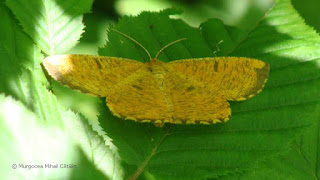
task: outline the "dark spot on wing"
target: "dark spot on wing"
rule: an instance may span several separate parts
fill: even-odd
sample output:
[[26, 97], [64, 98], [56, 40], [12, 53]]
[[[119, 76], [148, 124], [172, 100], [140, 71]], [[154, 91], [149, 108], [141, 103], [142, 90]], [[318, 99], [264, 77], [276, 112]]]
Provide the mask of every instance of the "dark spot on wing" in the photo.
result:
[[102, 66], [100, 60], [95, 59], [95, 61], [99, 69], [102, 69]]
[[218, 62], [216, 60], [214, 63], [214, 71], [217, 72], [218, 70]]
[[191, 85], [192, 86], [189, 86], [186, 90], [187, 92], [191, 91], [195, 89], [195, 87]]
[[139, 86], [135, 85], [133, 85], [131, 86], [137, 89], [142, 90], [143, 88]]
[[149, 25], [149, 28], [152, 29], [153, 29], [153, 25]]

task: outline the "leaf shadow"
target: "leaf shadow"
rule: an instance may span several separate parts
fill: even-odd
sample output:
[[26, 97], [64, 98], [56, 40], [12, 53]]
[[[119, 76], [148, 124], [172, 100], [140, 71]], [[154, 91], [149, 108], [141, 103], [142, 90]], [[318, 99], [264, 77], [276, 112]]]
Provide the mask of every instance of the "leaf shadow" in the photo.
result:
[[1, 43], [0, 46], [0, 77], [0, 91], [15, 98], [21, 100], [25, 104], [31, 105], [28, 89], [33, 89], [32, 84], [26, 83], [33, 79], [30, 73], [32, 71], [35, 69], [35, 62], [37, 57], [37, 53], [34, 53], [35, 46], [32, 41], [22, 30], [18, 22], [8, 8], [4, 3], [0, 3], [0, 13], [2, 18], [2, 22], [3, 26], [1, 27], [0, 34]]

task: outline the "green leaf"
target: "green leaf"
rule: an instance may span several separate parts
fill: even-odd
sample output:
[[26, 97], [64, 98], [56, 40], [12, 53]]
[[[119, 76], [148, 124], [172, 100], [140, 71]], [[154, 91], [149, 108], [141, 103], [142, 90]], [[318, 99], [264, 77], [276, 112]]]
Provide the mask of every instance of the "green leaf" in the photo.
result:
[[290, 151], [278, 157], [266, 160], [261, 163], [253, 170], [247, 172], [234, 174], [235, 175], [221, 177], [221, 179], [260, 179], [264, 177], [267, 179], [319, 179], [320, 175], [320, 162], [319, 151], [320, 147], [319, 139], [320, 135], [319, 131], [320, 125], [319, 118], [320, 120], [320, 114], [318, 111], [318, 116], [313, 119], [315, 123], [311, 128], [304, 132], [302, 136], [292, 143]]
[[83, 19], [84, 23], [86, 26], [84, 30], [86, 31], [83, 33], [79, 43], [67, 52], [69, 54], [87, 54], [98, 55], [98, 47], [101, 47], [105, 45], [106, 37], [107, 33], [106, 32], [108, 26], [113, 23], [112, 19], [111, 19], [100, 12], [93, 12], [89, 14], [85, 14]]
[[4, 4], [0, 2], [0, 11], [2, 19], [2, 23], [0, 25], [0, 76], [1, 74], [0, 83], [0, 92], [4, 92], [5, 94], [10, 95], [24, 103], [27, 107], [38, 115], [40, 119], [44, 120], [49, 123], [61, 125], [61, 117], [58, 112], [57, 103], [55, 99], [50, 92], [48, 92], [46, 88], [47, 82], [41, 68], [40, 63], [43, 57], [40, 51], [32, 41], [21, 29], [18, 25], [17, 22]]
[[67, 0], [69, 1], [61, 0], [35, 0], [31, 1], [27, 0], [7, 0], [6, 3], [18, 19], [26, 32], [41, 49], [44, 53], [51, 55], [56, 54], [60, 54], [67, 51], [75, 45], [79, 39], [83, 31], [84, 26], [82, 23], [82, 14], [90, 10], [93, 0]]
[[318, 15], [320, 8], [320, 1], [316, 0], [307, 0], [303, 1], [299, 0], [293, 0], [292, 3], [296, 9], [301, 15], [305, 20], [308, 25], [312, 26], [316, 29], [319, 34], [320, 32], [320, 21], [318, 17]]
[[[79, 145], [84, 153], [82, 157], [82, 161], [87, 161], [85, 156], [93, 162], [95, 166], [101, 170], [104, 175], [111, 178], [120, 176], [121, 167], [117, 163], [116, 156], [105, 143], [103, 139], [93, 131], [86, 119], [82, 116], [67, 110], [57, 102], [56, 97], [46, 89], [48, 83], [42, 71], [40, 63], [43, 57], [36, 45], [32, 41], [22, 30], [17, 24], [17, 22], [4, 4], [0, 2], [0, 14], [2, 18], [2, 22], [0, 26], [0, 76], [0, 92], [11, 95], [16, 99], [21, 101], [28, 109], [37, 115], [37, 120], [44, 125], [59, 127]], [[22, 125], [19, 120], [16, 124]], [[41, 143], [46, 143], [45, 138]], [[82, 171], [87, 172], [83, 168]], [[6, 136], [1, 133], [1, 136]], [[13, 140], [18, 142], [18, 139]], [[33, 149], [29, 151], [34, 152]]]
[[115, 3], [115, 7], [118, 13], [122, 15], [136, 15], [143, 11], [158, 11], [166, 8], [177, 7], [182, 7], [185, 12], [177, 17], [180, 17], [190, 25], [196, 27], [202, 22], [211, 18], [218, 18], [223, 20], [226, 24], [238, 27], [242, 29], [249, 30], [264, 14], [272, 5], [275, 2], [272, 0], [255, 1], [247, 0], [216, 0], [212, 1], [204, 0], [151, 0], [153, 1], [145, 0], [117, 0]]
[[[152, 56], [162, 47], [170, 42], [184, 37], [188, 40], [176, 44], [167, 49], [160, 55], [159, 59], [166, 62], [179, 59], [206, 57], [211, 57], [217, 55], [217, 42], [224, 40], [219, 46], [218, 55], [239, 56], [256, 58], [267, 62], [271, 65], [270, 76], [264, 91], [252, 99], [242, 102], [231, 102], [232, 118], [227, 123], [208, 126], [200, 125], [167, 125], [162, 128], [157, 128], [150, 124], [141, 124], [117, 118], [111, 115], [106, 106], [101, 107], [99, 120], [101, 125], [117, 147], [126, 169], [126, 177], [137, 178], [140, 174], [142, 178], [169, 179], [199, 179], [224, 175], [251, 169], [264, 159], [288, 152], [291, 143], [300, 132], [318, 117], [318, 108], [320, 97], [318, 90], [320, 73], [318, 62], [320, 55], [319, 47], [320, 39], [313, 29], [306, 25], [293, 8], [289, 0], [280, 0], [248, 34], [238, 33], [233, 29], [224, 28], [221, 23], [212, 23], [213, 20], [203, 23], [200, 30], [191, 27], [180, 20], [168, 18], [169, 11], [154, 13], [145, 12], [136, 17], [123, 17], [115, 28], [137, 40], [149, 50]], [[100, 55], [121, 57], [133, 59], [143, 62], [148, 61], [148, 57], [142, 49], [131, 41], [110, 30], [107, 46], [99, 51]], [[210, 29], [221, 29], [218, 34]], [[228, 38], [227, 33], [222, 33], [223, 29], [231, 34]]]
[[[1, 179], [77, 179], [82, 178], [89, 179], [94, 177], [96, 179], [105, 179], [105, 177], [88, 161], [79, 147], [75, 145], [69, 137], [59, 129], [55, 127], [45, 126], [41, 123], [37, 116], [24, 107], [22, 103], [16, 101], [10, 97], [6, 97], [2, 94], [0, 94], [0, 130], [1, 134], [0, 139], [0, 156], [1, 160], [0, 167], [0, 175]], [[66, 165], [71, 165], [72, 168], [64, 168]]]
[[98, 169], [103, 172], [104, 175], [111, 179], [123, 179], [123, 173], [121, 167], [119, 158], [116, 152], [112, 151], [109, 146], [106, 146], [104, 139], [94, 131], [87, 121], [84, 117], [79, 115], [77, 116], [70, 111], [64, 114], [64, 126], [67, 133], [69, 135], [75, 140], [84, 152], [84, 153], [91, 161], [96, 167]]

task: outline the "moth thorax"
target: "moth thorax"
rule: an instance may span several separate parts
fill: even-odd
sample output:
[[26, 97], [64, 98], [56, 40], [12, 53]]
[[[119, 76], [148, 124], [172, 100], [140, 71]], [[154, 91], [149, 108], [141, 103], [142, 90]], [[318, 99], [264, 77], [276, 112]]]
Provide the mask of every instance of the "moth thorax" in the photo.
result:
[[148, 70], [154, 74], [162, 74], [166, 71], [164, 67], [164, 63], [156, 59], [153, 59], [148, 62], [146, 64], [148, 68]]

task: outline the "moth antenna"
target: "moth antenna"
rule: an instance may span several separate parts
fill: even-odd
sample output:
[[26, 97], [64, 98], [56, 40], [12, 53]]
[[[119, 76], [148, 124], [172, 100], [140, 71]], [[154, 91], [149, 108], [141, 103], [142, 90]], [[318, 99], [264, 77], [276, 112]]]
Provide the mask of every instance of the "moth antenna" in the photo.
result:
[[112, 28], [112, 30], [118, 33], [131, 40], [141, 47], [142, 48], [143, 48], [145, 52], [146, 52], [149, 57], [150, 61], [152, 58], [150, 54], [146, 48], [136, 40], [129, 36], [117, 30]]
[[154, 59], [157, 59], [161, 52], [163, 51], [170, 46], [174, 44], [187, 39], [188, 38], [183, 38], [179, 39], [168, 44], [159, 50], [159, 51], [156, 55]]

